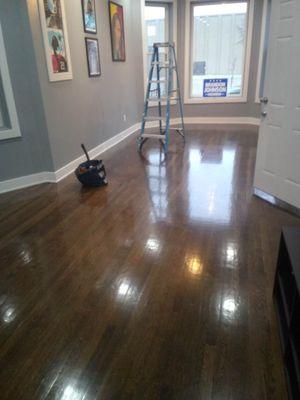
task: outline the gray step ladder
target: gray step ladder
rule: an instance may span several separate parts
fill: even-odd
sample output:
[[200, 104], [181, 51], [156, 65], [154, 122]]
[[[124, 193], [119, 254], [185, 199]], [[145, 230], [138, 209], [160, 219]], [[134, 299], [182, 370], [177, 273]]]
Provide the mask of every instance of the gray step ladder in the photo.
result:
[[[149, 74], [146, 97], [143, 116], [141, 130], [138, 141], [138, 150], [141, 151], [144, 143], [149, 139], [158, 139], [161, 143], [165, 152], [168, 152], [170, 130], [175, 130], [185, 141], [185, 131], [183, 113], [183, 109], [177, 65], [175, 47], [174, 43], [166, 43], [154, 43]], [[170, 123], [171, 101], [176, 101], [179, 106], [181, 121], [181, 127], [175, 128], [170, 128]], [[146, 122], [158, 121], [159, 125], [159, 134], [149, 133], [145, 133]], [[158, 109], [158, 116], [149, 116], [149, 103], [157, 103]], [[162, 71], [165, 71], [165, 77], [161, 79]], [[176, 77], [176, 87], [174, 87], [174, 73]], [[164, 93], [162, 96], [162, 85], [164, 85]], [[165, 104], [165, 115], [163, 115], [163, 107]], [[160, 52], [163, 47], [164, 51]]]

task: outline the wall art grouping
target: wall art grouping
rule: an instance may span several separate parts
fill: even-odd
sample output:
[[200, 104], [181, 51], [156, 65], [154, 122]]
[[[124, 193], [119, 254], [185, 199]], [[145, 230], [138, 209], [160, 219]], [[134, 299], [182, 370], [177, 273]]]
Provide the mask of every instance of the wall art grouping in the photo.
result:
[[[49, 79], [51, 81], [71, 80], [73, 77], [67, 27], [64, 0], [38, 0], [40, 17], [45, 49]], [[113, 61], [122, 62], [126, 61], [123, 6], [111, 1], [108, 1], [109, 11], [112, 57]], [[101, 76], [100, 56], [98, 39], [85, 37], [85, 41], [89, 76], [94, 77]], [[97, 34], [96, 7], [96, 0], [81, 0], [84, 33]]]
[[64, 4], [63, 0], [38, 0], [39, 4], [41, 24], [43, 33], [44, 44], [47, 62], [48, 72], [50, 81], [56, 81], [72, 79], [72, 69], [69, 45], [66, 21]]
[[110, 0], [109, 5], [110, 25], [111, 35], [112, 55], [113, 61], [126, 61], [125, 48], [124, 20], [123, 7], [120, 5]]

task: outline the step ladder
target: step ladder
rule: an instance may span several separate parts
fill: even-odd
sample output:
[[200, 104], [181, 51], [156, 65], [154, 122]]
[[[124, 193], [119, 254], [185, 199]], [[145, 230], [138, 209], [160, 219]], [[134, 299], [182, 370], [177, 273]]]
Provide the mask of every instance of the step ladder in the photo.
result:
[[[149, 74], [144, 110], [141, 129], [138, 141], [138, 150], [141, 151], [144, 143], [149, 139], [158, 139], [161, 143], [165, 152], [168, 153], [169, 139], [170, 130], [176, 131], [185, 141], [185, 133], [182, 101], [180, 89], [180, 85], [177, 67], [177, 62], [174, 43], [154, 43]], [[176, 101], [179, 105], [179, 109], [181, 117], [181, 127], [177, 128], [170, 128], [170, 121], [171, 101]], [[145, 133], [146, 122], [158, 121], [159, 127], [159, 134], [149, 133]], [[149, 103], [156, 103], [158, 107], [158, 116], [148, 116], [149, 108]], [[162, 71], [165, 71], [165, 77], [162, 79]], [[165, 93], [162, 96], [162, 88], [163, 84]], [[165, 106], [165, 115], [163, 115], [163, 106]], [[174, 88], [174, 79], [176, 83]]]

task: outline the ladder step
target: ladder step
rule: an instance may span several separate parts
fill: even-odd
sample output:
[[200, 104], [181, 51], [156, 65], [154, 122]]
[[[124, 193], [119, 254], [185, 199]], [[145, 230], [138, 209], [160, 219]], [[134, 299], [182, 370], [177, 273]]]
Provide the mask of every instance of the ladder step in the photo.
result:
[[178, 67], [174, 66], [160, 66], [160, 69], [174, 69], [174, 70]]
[[[150, 97], [146, 100], [152, 102], [166, 101], [169, 99], [166, 97], [160, 97], [162, 98], [154, 97]], [[170, 97], [170, 101], [175, 101], [180, 99], [177, 97]]]
[[165, 80], [149, 80], [149, 83], [165, 83], [168, 81], [164, 79]]
[[178, 67], [174, 66], [171, 66], [169, 62], [164, 63], [160, 62], [152, 62], [151, 65], [153, 66], [157, 66], [161, 69], [175, 69]]
[[156, 47], [174, 47], [174, 44], [173, 43], [165, 42], [157, 42], [159, 43], [154, 43], [153, 46]]
[[165, 119], [162, 117], [152, 116], [151, 116], [144, 117], [144, 120], [147, 121], [162, 121]]
[[166, 139], [165, 135], [151, 134], [142, 134], [142, 138], [154, 138], [164, 140]]
[[158, 66], [162, 65], [165, 66], [169, 65], [169, 62], [165, 62], [163, 63], [159, 61], [154, 61], [156, 62], [152, 62], [151, 65], [155, 66], [159, 65]]

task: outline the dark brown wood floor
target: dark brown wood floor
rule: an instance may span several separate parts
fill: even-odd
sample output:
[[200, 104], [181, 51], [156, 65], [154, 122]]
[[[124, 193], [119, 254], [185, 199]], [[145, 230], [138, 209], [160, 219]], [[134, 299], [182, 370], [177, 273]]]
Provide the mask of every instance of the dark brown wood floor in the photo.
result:
[[179, 137], [172, 140], [168, 160], [164, 159], [155, 143], [145, 144], [145, 159], [139, 158], [134, 140], [130, 139], [104, 155], [110, 183], [107, 188], [83, 191], [72, 175], [58, 185], [44, 185], [0, 196], [0, 220], [1, 228], [0, 251], [0, 400], [36, 399], [83, 400], [106, 399], [255, 400], [287, 399], [286, 390], [272, 297], [272, 289], [280, 230], [283, 225], [300, 226], [300, 220], [252, 196], [252, 188], [257, 136], [253, 128], [202, 128], [189, 130], [185, 148]]

